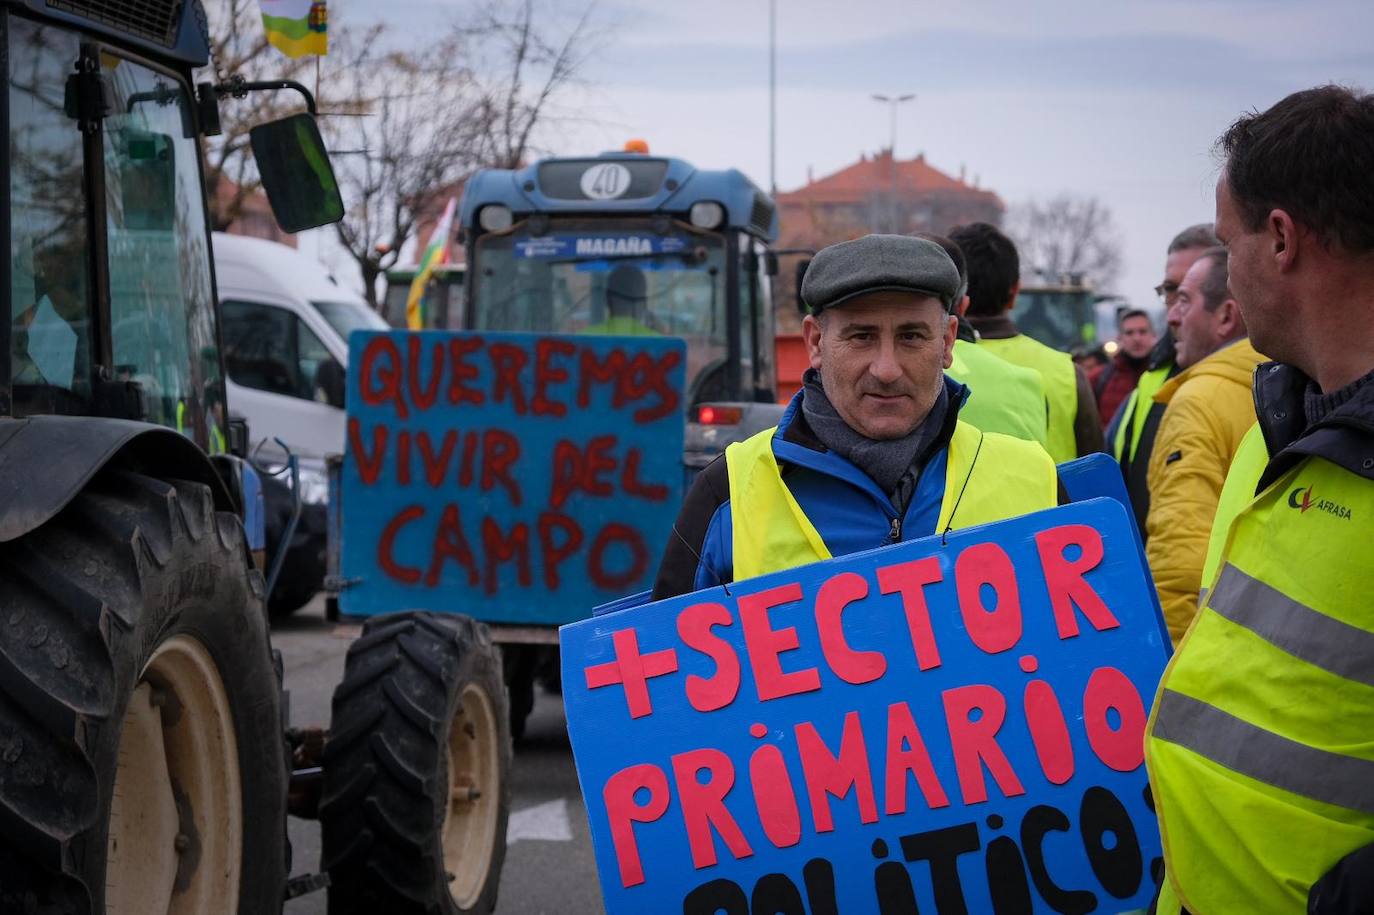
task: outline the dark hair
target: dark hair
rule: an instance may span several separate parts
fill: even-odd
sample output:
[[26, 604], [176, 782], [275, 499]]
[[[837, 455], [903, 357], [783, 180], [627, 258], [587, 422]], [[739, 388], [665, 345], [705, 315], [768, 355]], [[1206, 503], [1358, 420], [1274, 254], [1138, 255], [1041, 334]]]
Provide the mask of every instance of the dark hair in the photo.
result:
[[1214, 224], [1209, 222], [1197, 224], [1189, 227], [1177, 234], [1170, 243], [1166, 253], [1171, 254], [1178, 252], [1200, 248], [1211, 248], [1221, 244], [1215, 233]]
[[1131, 308], [1125, 310], [1118, 315], [1117, 322], [1118, 329], [1122, 328], [1127, 320], [1134, 318], [1144, 318], [1153, 330], [1153, 322], [1148, 312], [1142, 309], [1136, 308]]
[[955, 265], [961, 281], [967, 281], [967, 266], [963, 251], [954, 241], [945, 236], [929, 232], [916, 232], [911, 236], [932, 242], [942, 247]]
[[1229, 253], [1227, 247], [1217, 246], [1200, 253], [1196, 262], [1209, 261], [1210, 265], [1200, 287], [1204, 307], [1208, 312], [1215, 311], [1231, 295], [1228, 284], [1228, 269]]
[[1283, 209], [1299, 224], [1317, 233], [1323, 243], [1358, 255], [1374, 248], [1374, 96], [1344, 87], [1327, 85], [1293, 93], [1261, 113], [1252, 112], [1236, 120], [1217, 143], [1225, 159], [1225, 179], [1248, 230], [1258, 231], [1271, 209]]
[[1019, 255], [1013, 242], [995, 227], [986, 223], [977, 222], [955, 227], [949, 231], [950, 238], [963, 252], [967, 270], [969, 304], [968, 315], [993, 316], [1003, 313], [1011, 298], [1013, 289], [1019, 280], [1020, 270]]

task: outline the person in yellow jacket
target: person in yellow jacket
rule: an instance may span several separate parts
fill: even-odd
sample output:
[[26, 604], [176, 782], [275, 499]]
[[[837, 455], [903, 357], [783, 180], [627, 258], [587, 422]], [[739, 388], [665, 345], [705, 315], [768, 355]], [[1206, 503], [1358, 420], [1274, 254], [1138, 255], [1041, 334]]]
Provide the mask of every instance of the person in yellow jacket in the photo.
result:
[[1263, 113], [1242, 116], [1218, 144], [1226, 159], [1217, 189], [1217, 233], [1230, 248], [1230, 283], [1257, 349], [1277, 361], [1260, 365], [1252, 383], [1258, 424], [1245, 438], [1223, 489], [1205, 563], [1203, 604], [1162, 678], [1147, 728], [1146, 761], [1163, 839], [1165, 874], [1155, 909], [1159, 915], [1353, 915], [1374, 912], [1374, 553], [1374, 187], [1374, 96], [1328, 85], [1288, 96]]
[[937, 533], [992, 522], [1055, 506], [1058, 489], [1054, 462], [1039, 444], [976, 428], [958, 418], [968, 389], [944, 374], [951, 360], [957, 322], [950, 312], [962, 287], [956, 267], [938, 243], [908, 236], [872, 235], [824, 248], [810, 263], [801, 288], [808, 311], [802, 329], [812, 365], [778, 425], [735, 444], [698, 474], [683, 503], [655, 579], [654, 598], [659, 599]]
[[[1165, 407], [1152, 399], [1165, 382], [1176, 375], [1179, 369], [1175, 361], [1175, 343], [1171, 332], [1165, 332], [1151, 353], [1148, 369], [1140, 378], [1136, 388], [1119, 409], [1106, 433], [1113, 454], [1122, 469], [1132, 510], [1141, 533], [1145, 534], [1149, 503], [1147, 478], [1149, 462], [1158, 428]], [[1201, 252], [1219, 245], [1211, 222], [1189, 226], [1174, 237], [1167, 248], [1163, 281], [1154, 288], [1167, 310], [1176, 301], [1180, 283]]]
[[951, 228], [949, 236], [963, 250], [967, 264], [969, 305], [966, 316], [979, 336], [979, 346], [1012, 363], [1035, 370], [1040, 376], [1048, 404], [1047, 450], [1058, 464], [1105, 449], [1103, 430], [1094, 397], [1084, 371], [1067, 355], [1021, 333], [1010, 316], [1019, 288], [1020, 259], [1015, 244], [995, 227], [983, 222]]
[[1227, 288], [1227, 249], [1218, 246], [1203, 253], [1189, 269], [1167, 314], [1182, 372], [1164, 384], [1154, 396], [1155, 402], [1166, 405], [1150, 458], [1148, 481], [1151, 497], [1146, 526], [1146, 552], [1170, 635], [1176, 644], [1196, 612], [1205, 546], [1226, 474], [1255, 415], [1250, 389], [1252, 373], [1262, 358], [1246, 338], [1246, 326], [1239, 307]]

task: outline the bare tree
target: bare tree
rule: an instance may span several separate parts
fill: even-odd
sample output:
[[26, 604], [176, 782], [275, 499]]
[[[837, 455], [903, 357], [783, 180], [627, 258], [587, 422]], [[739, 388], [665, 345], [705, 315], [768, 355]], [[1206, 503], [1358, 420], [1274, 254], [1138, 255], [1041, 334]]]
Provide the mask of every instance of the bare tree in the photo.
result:
[[1066, 274], [1079, 274], [1099, 291], [1110, 291], [1116, 283], [1122, 265], [1122, 240], [1109, 209], [1099, 198], [1062, 193], [1042, 203], [1034, 199], [1013, 207], [1008, 214], [1006, 229], [1019, 247], [1023, 272], [1039, 274], [1044, 280], [1057, 281]]
[[576, 84], [589, 55], [599, 46], [599, 35], [593, 24], [594, 2], [587, 4], [561, 31], [553, 3], [537, 3], [533, 0], [494, 0], [469, 21], [459, 25], [459, 32], [468, 37], [477, 55], [474, 70], [489, 109], [490, 127], [482, 157], [488, 167], [515, 168], [522, 164], [531, 147], [536, 129], [551, 121], [564, 119], [552, 110], [559, 96]]
[[[337, 78], [354, 70], [362, 53], [378, 35], [379, 29], [357, 29], [331, 22], [330, 53], [323, 58], [309, 57], [290, 58], [271, 46], [266, 37], [257, 0], [205, 0], [209, 22], [213, 73], [202, 77], [219, 82], [236, 75], [246, 80], [291, 79], [313, 88], [319, 73], [319, 84], [328, 87], [319, 102], [322, 112], [357, 111], [358, 101], [351, 91], [346, 94], [339, 88], [354, 85], [352, 80]], [[211, 218], [215, 230], [223, 230], [241, 216], [245, 204], [262, 186], [249, 146], [249, 132], [252, 127], [305, 109], [305, 102], [297, 92], [281, 90], [273, 92], [256, 92], [242, 99], [225, 98], [220, 105], [222, 134], [206, 141], [206, 176]]]
[[394, 265], [406, 240], [411, 236], [428, 196], [454, 184], [482, 163], [482, 153], [490, 127], [490, 111], [466, 64], [464, 41], [454, 33], [414, 51], [387, 50], [376, 44], [364, 55], [358, 72], [372, 90], [363, 99], [365, 113], [358, 117], [326, 119], [325, 124], [346, 209], [344, 218], [336, 226], [338, 238], [359, 266], [368, 302], [377, 306], [376, 282], [382, 272]]
[[359, 266], [367, 299], [377, 307], [377, 279], [396, 262], [426, 212], [436, 209], [436, 197], [453, 188], [478, 167], [515, 167], [523, 162], [539, 129], [554, 115], [554, 103], [573, 83], [585, 59], [591, 8], [587, 8], [561, 38], [554, 38], [557, 20], [536, 7], [534, 0], [524, 0], [515, 6], [497, 1], [428, 43], [390, 51], [384, 36], [370, 42], [355, 65], [352, 78], [365, 117], [325, 119], [347, 212], [337, 229], [339, 239]]

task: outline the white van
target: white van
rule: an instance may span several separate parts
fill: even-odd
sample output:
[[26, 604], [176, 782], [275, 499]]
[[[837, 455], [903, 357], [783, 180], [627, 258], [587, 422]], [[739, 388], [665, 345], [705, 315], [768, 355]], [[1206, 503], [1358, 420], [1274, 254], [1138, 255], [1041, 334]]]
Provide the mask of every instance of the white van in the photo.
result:
[[213, 239], [230, 412], [247, 418], [252, 444], [271, 443], [278, 437], [302, 458], [321, 458], [327, 454], [343, 452], [345, 425], [343, 397], [348, 335], [354, 329], [387, 329], [387, 324], [357, 293], [337, 283], [323, 264], [285, 245], [259, 239], [216, 233]]

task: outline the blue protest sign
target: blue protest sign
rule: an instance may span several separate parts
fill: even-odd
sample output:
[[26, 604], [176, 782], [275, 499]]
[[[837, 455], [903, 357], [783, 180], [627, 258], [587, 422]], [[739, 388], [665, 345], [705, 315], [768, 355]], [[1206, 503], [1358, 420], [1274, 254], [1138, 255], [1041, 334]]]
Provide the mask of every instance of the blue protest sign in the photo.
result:
[[649, 585], [670, 527], [662, 520], [678, 510], [682, 484], [684, 342], [671, 338], [388, 331], [352, 334], [347, 399], [347, 449], [342, 475], [342, 613], [364, 615], [414, 608], [461, 612], [491, 623], [557, 624], [580, 618], [591, 606]]
[[1145, 908], [1154, 893], [1150, 866], [1162, 854], [1143, 763], [1143, 735], [1149, 704], [1165, 664], [1167, 637], [1157, 619], [1128, 516], [1118, 502], [1097, 499], [999, 523], [850, 556], [584, 620], [561, 629], [564, 704], [608, 913], [619, 913], [939, 913], [1122, 912]]

